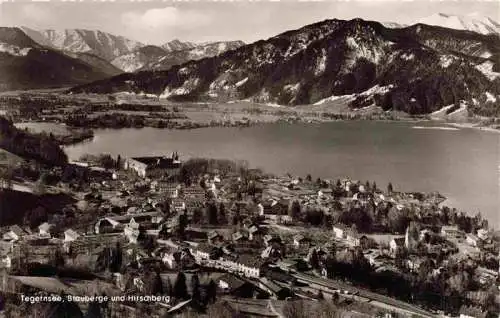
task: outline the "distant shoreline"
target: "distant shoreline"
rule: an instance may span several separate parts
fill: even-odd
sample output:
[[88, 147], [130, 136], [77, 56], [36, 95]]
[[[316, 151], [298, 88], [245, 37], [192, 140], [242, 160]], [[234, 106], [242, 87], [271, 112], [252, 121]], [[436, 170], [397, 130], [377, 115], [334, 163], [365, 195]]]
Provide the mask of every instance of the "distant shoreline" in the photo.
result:
[[490, 132], [499, 133], [500, 133], [500, 129], [496, 129], [491, 127], [479, 126], [476, 125], [478, 124], [470, 123], [447, 123], [445, 124], [456, 128], [462, 128], [473, 129]]

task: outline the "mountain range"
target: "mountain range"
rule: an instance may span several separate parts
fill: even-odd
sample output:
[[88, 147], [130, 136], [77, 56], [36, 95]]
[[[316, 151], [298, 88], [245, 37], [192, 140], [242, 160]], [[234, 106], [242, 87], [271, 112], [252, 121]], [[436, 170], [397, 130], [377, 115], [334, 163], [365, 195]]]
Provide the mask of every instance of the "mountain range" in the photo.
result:
[[237, 48], [245, 44], [241, 41], [213, 42], [199, 44], [191, 42], [183, 42], [177, 39], [171, 41], [158, 46], [148, 45], [119, 36], [96, 30], [71, 29], [63, 30], [35, 30], [25, 27], [21, 27], [22, 31], [40, 45], [63, 51], [73, 57], [80, 58], [91, 64], [95, 62], [101, 65], [95, 65], [103, 68], [104, 64], [97, 60], [90, 60], [90, 56], [95, 56], [112, 64], [105, 67], [110, 71], [114, 70], [115, 74], [123, 72], [133, 72], [143, 70], [161, 70], [176, 64], [181, 64], [190, 60], [214, 56], [228, 50]]
[[[495, 34], [500, 35], [500, 23], [486, 16], [482, 16], [476, 12], [474, 12], [467, 15], [455, 15], [443, 13], [436, 13], [427, 17], [419, 19], [416, 23], [442, 27], [452, 29], [470, 31], [486, 35], [491, 34]], [[385, 27], [392, 28], [400, 28], [407, 27], [410, 25], [392, 22], [381, 22]]]
[[40, 31], [25, 27], [15, 28], [1, 27], [0, 32], [0, 72], [5, 75], [0, 78], [0, 90], [70, 86], [105, 78], [125, 72], [133, 72], [143, 70], [160, 70], [167, 69], [173, 65], [213, 56], [244, 45], [241, 41], [215, 42], [198, 44], [176, 40], [171, 41], [159, 46], [148, 45], [119, 36], [95, 30], [70, 29], [61, 31], [51, 30], [44, 30]]
[[437, 13], [425, 18], [419, 20], [418, 23], [443, 27], [460, 30], [465, 30], [487, 35], [488, 34], [495, 34], [500, 35], [500, 23], [488, 17], [481, 16], [476, 12], [466, 15], [453, 15], [442, 13]]
[[[96, 80], [105, 78], [119, 73], [107, 68], [108, 63], [95, 56], [88, 56], [87, 59], [95, 62], [88, 63], [78, 57], [73, 57], [56, 50], [41, 45], [37, 43], [29, 37], [20, 28], [12, 28], [0, 27], [0, 91], [33, 88], [45, 88], [71, 86], [76, 84], [87, 83]], [[102, 67], [98, 67], [91, 64], [102, 64]]]
[[475, 15], [461, 17], [443, 14], [437, 14], [421, 20], [428, 22], [408, 26], [355, 19], [347, 21], [333, 19], [316, 23], [247, 45], [240, 41], [215, 42], [198, 44], [176, 40], [158, 46], [148, 45], [103, 32], [86, 30], [40, 31], [27, 28], [0, 28], [0, 73], [0, 90], [78, 85], [69, 92], [111, 93], [121, 91], [155, 94], [161, 98], [177, 101], [221, 101], [240, 100], [287, 105], [328, 103], [339, 96], [350, 96], [351, 107], [360, 107], [375, 104], [385, 109], [394, 109], [416, 114], [428, 113], [463, 100], [472, 101], [484, 100], [496, 102], [500, 84], [500, 35], [495, 21]]
[[[172, 66], [181, 64], [191, 60], [197, 60], [218, 55], [226, 51], [235, 49], [244, 45], [244, 42], [238, 41], [213, 42], [201, 44], [193, 44], [189, 42], [184, 43], [176, 40], [160, 46], [143, 46], [127, 54], [121, 55], [110, 62], [116, 67], [126, 72], [133, 72], [147, 70], [166, 70]], [[178, 42], [175, 44], [172, 42]]]
[[112, 93], [122, 91], [153, 94], [175, 101], [215, 101], [248, 100], [255, 102], [285, 105], [295, 105], [328, 102], [334, 96], [355, 95], [351, 107], [363, 107], [374, 103], [384, 109], [401, 110], [415, 115], [436, 111], [442, 107], [479, 97], [487, 91], [494, 96], [500, 95], [500, 36], [491, 34], [485, 35], [473, 32], [419, 24], [403, 28], [388, 28], [377, 22], [355, 19], [347, 21], [334, 19], [320, 22], [280, 34], [267, 40], [262, 40], [216, 56], [173, 66], [169, 70], [152, 72], [146, 71], [130, 74], [122, 74], [112, 78], [72, 88], [71, 92]]

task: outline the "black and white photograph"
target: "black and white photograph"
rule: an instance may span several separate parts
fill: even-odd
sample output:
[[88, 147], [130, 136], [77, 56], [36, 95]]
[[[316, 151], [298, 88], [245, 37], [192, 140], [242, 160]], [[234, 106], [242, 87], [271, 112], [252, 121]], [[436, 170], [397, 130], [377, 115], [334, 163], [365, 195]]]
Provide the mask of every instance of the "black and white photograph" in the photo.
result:
[[0, 318], [373, 318], [500, 318], [500, 1], [468, 0], [254, 0], [130, 1], [0, 0]]

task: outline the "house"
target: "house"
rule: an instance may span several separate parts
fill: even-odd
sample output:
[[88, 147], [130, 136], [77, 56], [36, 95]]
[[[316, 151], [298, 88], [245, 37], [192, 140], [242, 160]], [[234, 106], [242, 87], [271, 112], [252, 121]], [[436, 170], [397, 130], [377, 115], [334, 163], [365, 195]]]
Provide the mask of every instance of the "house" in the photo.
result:
[[260, 234], [261, 234], [261, 232], [258, 226], [254, 225], [252, 225], [248, 228], [249, 240], [253, 240], [254, 238]]
[[324, 198], [331, 197], [333, 192], [334, 191], [330, 188], [326, 188], [324, 189], [320, 189], [318, 192], [318, 198]]
[[282, 250], [274, 245], [267, 246], [261, 253], [261, 258], [266, 259], [270, 258], [277, 259], [281, 258], [282, 254]]
[[42, 233], [44, 234], [38, 233], [37, 234], [27, 235], [25, 238], [25, 240], [27, 244], [36, 246], [36, 245], [40, 246], [44, 245], [48, 245], [51, 238], [51, 235], [47, 233]]
[[274, 201], [262, 203], [258, 205], [259, 215], [263, 216], [266, 220], [270, 220], [279, 223], [291, 223], [292, 219], [290, 215], [288, 215], [288, 209], [289, 203], [285, 200], [281, 200], [280, 202], [273, 200]]
[[94, 231], [96, 234], [111, 233], [122, 232], [124, 227], [124, 224], [112, 218], [108, 217], [104, 217], [104, 218], [99, 219], [96, 223], [94, 227]]
[[243, 254], [245, 255], [240, 255], [236, 261], [237, 267], [237, 271], [243, 275], [243, 276], [253, 278], [257, 278], [261, 276], [261, 271], [265, 262], [261, 259], [257, 257], [251, 255]]
[[226, 293], [228, 293], [239, 298], [250, 298], [253, 296], [255, 288], [254, 288], [253, 284], [247, 282], [243, 280], [232, 274], [227, 273], [229, 274], [225, 274], [218, 279], [218, 287]]
[[346, 232], [346, 239], [348, 243], [354, 246], [360, 246], [361, 242], [361, 237], [358, 233], [358, 232], [352, 229], [348, 229]]
[[266, 234], [263, 239], [265, 246], [270, 246], [274, 244], [281, 244], [281, 238], [279, 237], [268, 234]]
[[419, 241], [422, 241], [426, 239], [426, 237], [429, 237], [433, 235], [434, 233], [429, 229], [424, 229], [419, 232]]
[[175, 269], [177, 265], [176, 260], [174, 255], [177, 250], [178, 249], [168, 246], [161, 246], [153, 251], [152, 256], [155, 257], [161, 258], [162, 262], [167, 265], [171, 269]]
[[44, 222], [38, 226], [40, 236], [41, 235], [48, 235], [52, 234], [53, 228], [54, 230], [54, 225], [46, 222]]
[[441, 235], [449, 239], [459, 239], [463, 238], [463, 234], [458, 228], [458, 226], [442, 226], [441, 231]]
[[72, 242], [78, 239], [80, 235], [75, 231], [71, 229], [67, 229], [64, 233], [64, 242]]
[[467, 306], [463, 305], [460, 309], [459, 314], [460, 312], [460, 318], [486, 318], [488, 313], [484, 311], [480, 308], [471, 306]]
[[186, 204], [184, 200], [182, 199], [177, 198], [172, 200], [171, 208], [175, 211], [177, 212], [181, 212], [185, 210], [186, 208]]
[[192, 254], [189, 249], [185, 248], [187, 249], [182, 249], [178, 252], [174, 254], [175, 260], [179, 267], [183, 269], [190, 269], [195, 267], [196, 265], [196, 260], [194, 256]]
[[14, 242], [19, 240], [23, 238], [25, 236], [29, 234], [17, 225], [12, 225], [11, 227], [10, 225], [9, 231], [4, 234], [3, 236], [3, 240], [6, 241], [10, 241]]
[[265, 277], [260, 277], [258, 286], [262, 289], [268, 292], [274, 299], [283, 300], [292, 295], [292, 294], [289, 288], [283, 286], [278, 284], [274, 281]]
[[303, 247], [307, 247], [310, 245], [311, 241], [309, 238], [307, 238], [300, 234], [298, 234], [293, 237], [293, 244], [296, 248]]
[[199, 186], [191, 186], [193, 187], [188, 187], [183, 189], [182, 191], [184, 198], [188, 198], [190, 199], [203, 201], [206, 197], [206, 190]]
[[198, 262], [202, 260], [209, 260], [213, 250], [213, 247], [207, 244], [201, 243], [196, 248], [192, 249], [191, 248], [191, 253], [195, 258]]
[[244, 235], [242, 231], [238, 231], [238, 232], [233, 233], [231, 237], [234, 242], [240, 242], [244, 240], [245, 240], [246, 236]]
[[419, 271], [420, 267], [424, 260], [422, 258], [418, 258], [413, 256], [410, 256], [406, 261], [408, 269], [412, 272], [414, 272], [414, 273]]
[[404, 249], [405, 245], [405, 238], [403, 237], [399, 237], [401, 238], [394, 238], [389, 242], [390, 252], [393, 254], [395, 254]]
[[270, 269], [266, 271], [264, 276], [271, 280], [275, 281], [289, 285], [293, 285], [297, 283], [297, 278], [296, 278], [288, 273], [277, 269]]
[[170, 198], [177, 198], [179, 195], [180, 186], [167, 185], [163, 186], [160, 185], [158, 188], [158, 191], [162, 193], [167, 197]]
[[490, 236], [490, 234], [488, 230], [486, 229], [478, 229], [477, 232], [477, 236], [482, 240], [488, 240]]
[[336, 238], [339, 239], [344, 239], [346, 236], [346, 232], [347, 228], [345, 225], [341, 224], [337, 224], [333, 226], [333, 230]]
[[208, 232], [207, 237], [208, 241], [213, 244], [214, 243], [218, 241], [222, 238], [217, 231], [213, 230], [213, 231]]
[[150, 186], [151, 190], [155, 191], [164, 195], [169, 198], [174, 198], [178, 197], [179, 193], [180, 185], [173, 184], [170, 182], [160, 181], [156, 180], [151, 182]]
[[180, 170], [181, 163], [179, 157], [177, 153], [173, 153], [171, 157], [162, 156], [152, 157], [138, 157], [128, 158], [125, 162], [124, 166], [125, 170], [132, 170], [136, 172], [139, 176], [145, 178], [153, 176], [159, 177], [162, 176], [173, 176], [178, 174]]
[[480, 238], [477, 236], [473, 234], [467, 234], [466, 237], [466, 242], [470, 245], [474, 247], [478, 247], [481, 242]]
[[140, 234], [140, 232], [138, 228], [133, 228], [129, 226], [126, 226], [124, 229], [124, 234], [126, 238], [127, 238], [129, 243], [136, 244], [137, 244], [138, 239]]
[[10, 269], [12, 266], [12, 259], [10, 255], [6, 254], [5, 254], [1, 256], [0, 257], [0, 268], [5, 268]]
[[108, 233], [113, 233], [122, 232], [125, 226], [127, 226], [133, 218], [135, 223], [138, 223], [145, 227], [149, 224], [150, 227], [162, 221], [163, 219], [160, 212], [154, 211], [151, 212], [146, 212], [124, 215], [117, 215], [107, 216], [102, 218], [97, 221], [94, 227], [95, 234]]

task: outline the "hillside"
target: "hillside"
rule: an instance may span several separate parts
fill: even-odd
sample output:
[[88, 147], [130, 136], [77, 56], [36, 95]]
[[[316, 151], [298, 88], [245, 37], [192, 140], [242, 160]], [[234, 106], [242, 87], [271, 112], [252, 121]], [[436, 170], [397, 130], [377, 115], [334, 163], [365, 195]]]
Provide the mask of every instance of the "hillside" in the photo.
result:
[[120, 56], [111, 61], [114, 66], [126, 72], [133, 72], [145, 68], [150, 69], [151, 65], [155, 63], [160, 59], [170, 53], [162, 48], [155, 46], [146, 46], [139, 48], [132, 52]]
[[198, 45], [192, 42], [183, 42], [177, 39], [175, 39], [162, 45], [161, 46], [164, 50], [168, 52], [181, 51], [189, 50], [194, 48]]
[[68, 86], [86, 83], [105, 78], [117, 73], [90, 65], [94, 63], [87, 63], [82, 60], [68, 56], [58, 51], [46, 48], [40, 45], [27, 36], [23, 31], [18, 28], [12, 28], [0, 27], [0, 75], [0, 91], [31, 88], [46, 88]]
[[255, 102], [294, 105], [319, 103], [333, 96], [357, 94], [378, 86], [351, 103], [351, 107], [361, 107], [375, 103], [385, 109], [401, 110], [413, 114], [429, 113], [451, 104], [456, 104], [463, 99], [467, 100], [488, 92], [495, 96], [500, 94], [499, 64], [500, 38], [466, 31], [454, 30], [420, 24], [405, 28], [387, 28], [377, 22], [355, 19], [350, 21], [336, 20], [327, 20], [231, 50], [217, 56], [188, 62], [165, 71], [149, 72], [145, 71], [134, 74], [122, 74], [112, 78], [73, 88], [71, 92], [111, 93], [120, 91], [145, 92], [176, 101], [223, 101], [247, 99]]
[[48, 165], [63, 165], [67, 163], [67, 157], [63, 150], [59, 146], [57, 142], [49, 136], [41, 135], [34, 135], [18, 129], [9, 121], [3, 117], [0, 117], [0, 148], [4, 149], [9, 152], [25, 159], [32, 159]]

